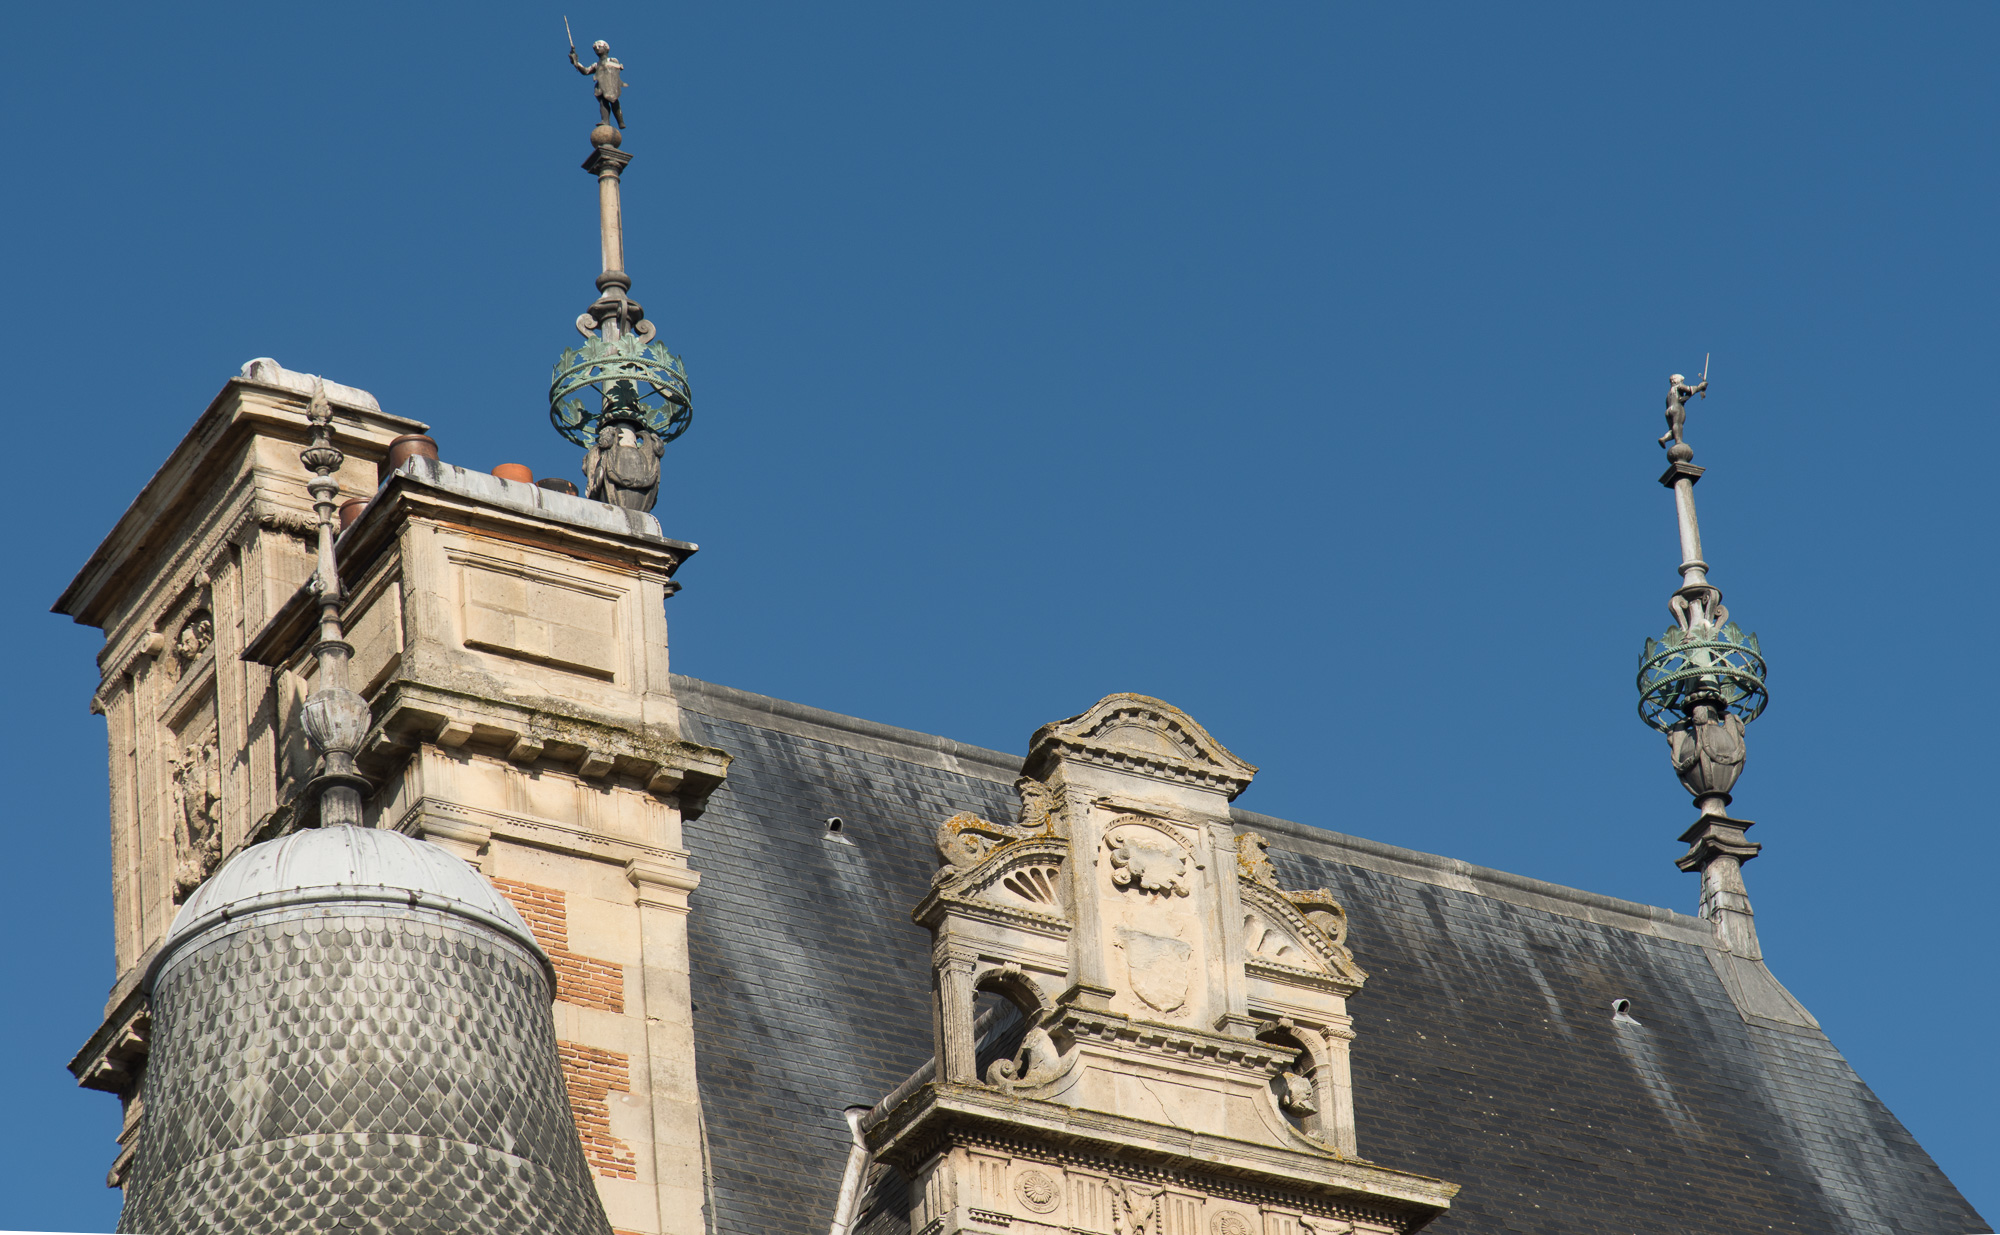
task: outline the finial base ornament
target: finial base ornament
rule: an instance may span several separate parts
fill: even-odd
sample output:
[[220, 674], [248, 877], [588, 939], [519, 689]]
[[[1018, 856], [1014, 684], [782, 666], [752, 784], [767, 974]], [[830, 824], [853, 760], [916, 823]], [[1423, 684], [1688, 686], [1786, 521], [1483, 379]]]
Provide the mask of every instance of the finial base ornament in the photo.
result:
[[564, 438], [584, 449], [585, 497], [631, 509], [650, 512], [659, 497], [663, 448], [684, 433], [692, 419], [691, 395], [683, 362], [657, 341], [657, 328], [630, 294], [632, 280], [624, 268], [621, 175], [634, 156], [622, 151], [621, 63], [610, 57], [608, 44], [601, 40], [592, 45], [599, 59], [586, 67], [570, 48], [571, 65], [594, 81], [600, 121], [591, 131], [592, 151], [581, 167], [598, 178], [603, 267], [595, 282], [600, 296], [574, 322], [585, 343], [563, 352], [553, 370], [549, 399], [551, 423]]
[[1761, 959], [1761, 948], [1756, 934], [1754, 914], [1742, 875], [1742, 865], [1759, 855], [1761, 844], [1746, 839], [1745, 832], [1755, 821], [1731, 818], [1718, 812], [1703, 815], [1679, 838], [1691, 847], [1675, 864], [1684, 872], [1699, 873], [1703, 881], [1699, 914], [1713, 923], [1718, 937], [1730, 952], [1749, 960]]
[[370, 784], [355, 771], [355, 757], [372, 723], [371, 709], [363, 697], [349, 689], [347, 671], [353, 648], [343, 637], [343, 597], [335, 551], [335, 502], [340, 488], [333, 475], [344, 463], [345, 454], [332, 443], [332, 411], [322, 381], [317, 379], [308, 414], [312, 439], [299, 458], [314, 475], [307, 485], [318, 517], [318, 567], [311, 585], [321, 604], [320, 638], [315, 647], [318, 688], [304, 701], [301, 718], [307, 737], [321, 757], [321, 772], [307, 786], [307, 799], [318, 803], [321, 826], [360, 826], [363, 822], [363, 803]]

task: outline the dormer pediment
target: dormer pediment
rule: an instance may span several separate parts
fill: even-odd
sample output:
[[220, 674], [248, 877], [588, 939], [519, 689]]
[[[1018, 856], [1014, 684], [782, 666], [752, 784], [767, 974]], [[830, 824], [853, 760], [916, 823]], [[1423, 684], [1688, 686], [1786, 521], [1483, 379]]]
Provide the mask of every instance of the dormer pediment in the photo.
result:
[[1215, 788], [1232, 800], [1248, 786], [1257, 769], [1230, 752], [1186, 713], [1160, 700], [1137, 694], [1122, 693], [1107, 696], [1078, 716], [1043, 726], [1033, 737], [1026, 767], [1029, 775], [1045, 777], [1056, 762], [1071, 760]]

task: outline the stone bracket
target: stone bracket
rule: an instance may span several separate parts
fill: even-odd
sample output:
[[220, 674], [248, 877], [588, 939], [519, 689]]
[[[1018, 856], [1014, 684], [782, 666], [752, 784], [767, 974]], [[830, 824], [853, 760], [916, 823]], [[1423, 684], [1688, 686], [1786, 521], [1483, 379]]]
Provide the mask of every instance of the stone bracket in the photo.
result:
[[128, 1100], [135, 1095], [150, 1049], [151, 1008], [145, 993], [135, 984], [70, 1062], [69, 1068], [81, 1087], [107, 1092]]
[[517, 764], [554, 763], [587, 781], [603, 781], [614, 776], [630, 777], [655, 794], [678, 795], [684, 818], [698, 818], [711, 792], [723, 783], [731, 757], [722, 750], [673, 738], [637, 733], [626, 727], [448, 691], [405, 680], [392, 681], [377, 701], [379, 719], [364, 741], [358, 761], [383, 781], [425, 741], [450, 750], [484, 749]]

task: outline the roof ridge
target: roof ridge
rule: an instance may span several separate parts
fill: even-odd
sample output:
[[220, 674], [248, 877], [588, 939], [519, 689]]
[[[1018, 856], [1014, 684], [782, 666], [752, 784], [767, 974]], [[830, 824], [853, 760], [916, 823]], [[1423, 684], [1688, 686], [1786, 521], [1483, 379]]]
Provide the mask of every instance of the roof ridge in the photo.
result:
[[[1233, 822], [1279, 836], [1314, 853], [1355, 866], [1612, 927], [1708, 947], [1717, 946], [1708, 920], [1661, 907], [1625, 900], [1234, 807]], [[685, 711], [762, 726], [806, 738], [1006, 784], [1018, 777], [1024, 757], [676, 674], [671, 684]]]

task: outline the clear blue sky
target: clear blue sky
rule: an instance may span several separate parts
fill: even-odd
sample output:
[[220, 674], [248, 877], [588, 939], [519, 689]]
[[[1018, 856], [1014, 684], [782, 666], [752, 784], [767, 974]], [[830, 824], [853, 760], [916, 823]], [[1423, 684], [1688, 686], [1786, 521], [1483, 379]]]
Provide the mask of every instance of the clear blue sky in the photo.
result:
[[[609, 38], [629, 68], [627, 214], [635, 291], [690, 368], [698, 415], [668, 456], [667, 531], [703, 545], [670, 609], [676, 668], [714, 681], [1006, 749], [1115, 689], [1166, 697], [1263, 770], [1245, 807], [1689, 912], [1698, 886], [1670, 864], [1691, 811], [1632, 698], [1637, 648], [1664, 628], [1677, 555], [1657, 446], [1665, 375], [1715, 357], [1713, 395], [1690, 416], [1712, 576], [1770, 654], [1772, 696], [1735, 803], [1767, 848], [1747, 873], [1771, 965], [1978, 1207], [2000, 1214], [1992, 915], [1994, 662], [1995, 55], [2000, 7], [1695, 6], [666, 5], [570, 8], [579, 39]], [[430, 422], [449, 461], [573, 475], [578, 456], [546, 424], [547, 370], [595, 290], [594, 185], [582, 171], [590, 87], [567, 68], [557, 5], [167, 5], [13, 6], [4, 96], [7, 414], [18, 453], [6, 491], [10, 887], [0, 902], [0, 1228], [110, 1229], [116, 1102], [73, 1087], [62, 1066], [96, 1024], [111, 973], [103, 722], [87, 713], [99, 637], [46, 609], [228, 375], [258, 354], [374, 391], [388, 410]]]

